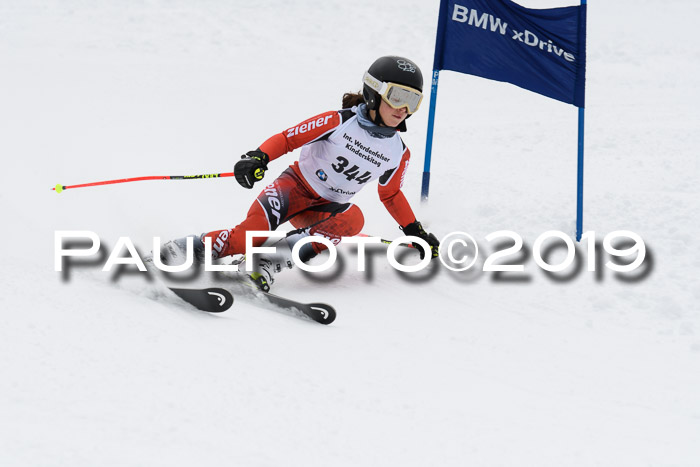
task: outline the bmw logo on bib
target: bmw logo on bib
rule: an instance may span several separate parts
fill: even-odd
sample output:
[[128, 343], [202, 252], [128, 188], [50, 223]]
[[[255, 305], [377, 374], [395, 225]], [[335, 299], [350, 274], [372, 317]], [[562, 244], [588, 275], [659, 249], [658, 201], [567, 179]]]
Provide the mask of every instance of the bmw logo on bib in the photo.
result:
[[316, 171], [316, 173], [317, 177], [322, 181], [326, 181], [328, 177], [326, 173], [321, 169], [320, 169]]

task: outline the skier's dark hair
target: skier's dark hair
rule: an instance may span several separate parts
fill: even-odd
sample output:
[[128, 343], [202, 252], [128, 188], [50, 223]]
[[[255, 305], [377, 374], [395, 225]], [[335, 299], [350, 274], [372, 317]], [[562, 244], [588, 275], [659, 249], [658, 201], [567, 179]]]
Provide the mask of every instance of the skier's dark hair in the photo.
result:
[[355, 93], [345, 93], [342, 98], [342, 108], [347, 109], [351, 108], [365, 102], [362, 92]]

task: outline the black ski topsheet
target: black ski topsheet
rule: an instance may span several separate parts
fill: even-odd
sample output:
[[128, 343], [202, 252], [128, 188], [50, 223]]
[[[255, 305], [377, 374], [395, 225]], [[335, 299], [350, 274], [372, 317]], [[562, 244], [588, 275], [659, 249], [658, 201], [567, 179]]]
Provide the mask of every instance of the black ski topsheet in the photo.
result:
[[297, 309], [312, 320], [325, 325], [332, 323], [336, 317], [336, 311], [332, 306], [322, 303], [303, 303], [292, 300], [269, 293], [262, 292], [262, 297], [272, 304], [284, 309]]
[[216, 313], [226, 311], [232, 306], [234, 299], [233, 295], [228, 290], [221, 288], [193, 289], [176, 288], [168, 288], [183, 300], [191, 304], [200, 310], [212, 313]]

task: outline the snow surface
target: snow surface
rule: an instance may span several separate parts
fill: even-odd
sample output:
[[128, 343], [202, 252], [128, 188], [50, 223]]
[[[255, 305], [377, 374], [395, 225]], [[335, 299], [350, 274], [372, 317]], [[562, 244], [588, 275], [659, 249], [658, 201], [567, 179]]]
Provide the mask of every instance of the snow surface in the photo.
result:
[[[356, 272], [351, 248], [342, 248], [348, 263], [340, 277], [320, 282], [293, 270], [280, 276], [275, 290], [302, 300], [331, 302], [340, 313], [336, 323], [326, 327], [239, 302], [225, 315], [207, 315], [182, 305], [139, 275], [101, 273], [101, 262], [70, 270], [69, 279], [54, 271], [54, 231], [94, 230], [108, 248], [128, 235], [145, 254], [155, 235], [165, 239], [237, 225], [259, 190], [243, 191], [232, 179], [143, 182], [54, 193], [49, 187], [133, 176], [228, 172], [238, 157], [274, 133], [317, 113], [338, 108], [342, 92], [359, 89], [362, 72], [380, 54], [411, 56], [430, 76], [438, 5], [424, 0], [252, 2], [209, 0], [53, 1], [3, 0], [0, 4], [0, 152], [2, 156], [2, 267], [0, 277], [0, 466], [124, 466], [151, 465], [332, 466], [426, 465], [531, 466], [700, 466], [700, 256], [694, 244], [699, 234], [700, 48], [696, 39], [700, 5], [693, 0], [589, 2], [585, 227], [602, 236], [620, 228], [641, 234], [652, 255], [645, 278], [629, 283], [605, 268], [600, 275], [582, 270], [570, 281], [553, 282], [526, 257], [527, 282], [494, 281], [493, 273], [452, 274], [440, 266], [422, 282], [402, 279], [378, 252], [370, 273]], [[405, 140], [414, 153], [404, 190], [423, 224], [440, 236], [459, 230], [468, 231], [488, 250], [487, 234], [504, 229], [518, 232], [530, 247], [539, 234], [552, 229], [574, 234], [577, 109], [506, 84], [443, 71], [438, 100], [430, 202], [419, 203], [428, 106], [411, 118]], [[370, 186], [355, 199], [366, 215], [366, 233], [395, 239], [400, 233]], [[295, 153], [272, 165], [270, 180], [297, 157]], [[531, 0], [526, 7], [562, 6], [562, 2]]]

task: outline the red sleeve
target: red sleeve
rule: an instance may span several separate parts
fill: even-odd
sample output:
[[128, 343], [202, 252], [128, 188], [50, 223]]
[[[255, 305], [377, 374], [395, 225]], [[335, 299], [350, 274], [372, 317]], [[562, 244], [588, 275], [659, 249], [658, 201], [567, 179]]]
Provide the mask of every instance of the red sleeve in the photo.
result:
[[341, 124], [341, 118], [337, 111], [331, 111], [313, 117], [299, 124], [273, 136], [260, 145], [259, 149], [267, 154], [271, 161], [304, 145], [325, 137]]
[[401, 189], [410, 158], [410, 151], [406, 148], [399, 166], [390, 173], [384, 175], [388, 175], [386, 181], [384, 176], [380, 178], [378, 190], [380, 198], [387, 210], [398, 223], [402, 227], [408, 225], [416, 220], [415, 216], [408, 202]]

